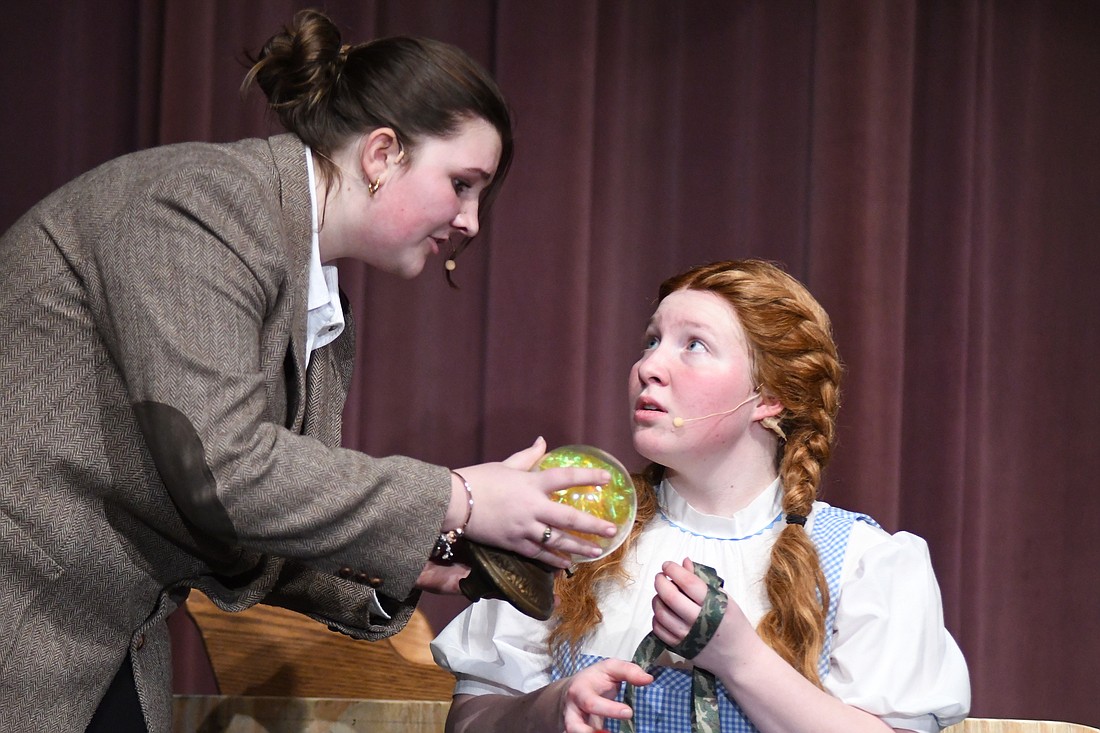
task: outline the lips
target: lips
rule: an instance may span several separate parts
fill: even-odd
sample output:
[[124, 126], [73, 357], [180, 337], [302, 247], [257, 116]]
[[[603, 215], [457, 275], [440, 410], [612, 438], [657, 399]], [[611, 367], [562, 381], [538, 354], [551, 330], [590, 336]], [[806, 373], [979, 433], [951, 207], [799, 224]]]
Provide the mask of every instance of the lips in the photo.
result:
[[664, 408], [658, 401], [646, 396], [640, 396], [635, 403], [634, 419], [636, 423], [646, 423], [654, 421], [668, 412]]

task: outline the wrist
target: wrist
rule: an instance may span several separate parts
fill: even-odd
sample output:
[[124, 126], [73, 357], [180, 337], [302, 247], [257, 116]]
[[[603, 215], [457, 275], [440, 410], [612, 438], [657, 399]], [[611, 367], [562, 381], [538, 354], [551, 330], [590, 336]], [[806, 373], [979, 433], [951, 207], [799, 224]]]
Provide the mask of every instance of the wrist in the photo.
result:
[[754, 678], [759, 675], [761, 670], [777, 662], [786, 666], [790, 666], [753, 630], [752, 636], [745, 634], [737, 639], [724, 639], [724, 643], [716, 645], [714, 649], [704, 650], [704, 654], [709, 653], [707, 661], [708, 668], [716, 674], [728, 690], [742, 690], [744, 686], [753, 684]]
[[[454, 545], [462, 539], [465, 534], [473, 512], [474, 501], [472, 488], [467, 480], [456, 471], [451, 470], [452, 488], [451, 501], [437, 540], [430, 557], [435, 560], [450, 561], [453, 557]], [[454, 516], [462, 516], [462, 520], [455, 520]]]

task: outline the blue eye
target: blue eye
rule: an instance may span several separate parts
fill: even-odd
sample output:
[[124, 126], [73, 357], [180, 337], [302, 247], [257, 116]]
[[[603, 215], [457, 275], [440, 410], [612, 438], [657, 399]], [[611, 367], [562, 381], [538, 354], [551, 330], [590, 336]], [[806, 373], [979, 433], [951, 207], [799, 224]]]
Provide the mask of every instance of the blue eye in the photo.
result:
[[705, 343], [698, 339], [691, 339], [687, 344], [686, 349], [691, 352], [698, 351], [705, 351], [706, 347]]
[[650, 350], [654, 348], [659, 344], [660, 340], [657, 336], [650, 335], [645, 338], [643, 350]]

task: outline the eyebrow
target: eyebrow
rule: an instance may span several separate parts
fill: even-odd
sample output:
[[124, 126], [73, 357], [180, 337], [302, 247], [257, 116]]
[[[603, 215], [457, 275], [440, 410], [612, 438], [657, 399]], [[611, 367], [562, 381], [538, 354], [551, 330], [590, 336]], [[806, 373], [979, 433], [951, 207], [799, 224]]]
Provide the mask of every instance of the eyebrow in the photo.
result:
[[471, 174], [477, 176], [486, 181], [490, 181], [493, 175], [481, 168], [471, 167], [473, 168], [465, 168], [464, 171]]
[[[666, 324], [666, 327], [672, 326], [684, 328], [688, 330], [704, 331], [708, 334], [714, 334], [714, 327], [710, 324], [701, 321], [690, 319], [678, 319], [672, 324]], [[656, 322], [655, 318], [651, 317], [647, 323], [647, 330], [656, 326]]]

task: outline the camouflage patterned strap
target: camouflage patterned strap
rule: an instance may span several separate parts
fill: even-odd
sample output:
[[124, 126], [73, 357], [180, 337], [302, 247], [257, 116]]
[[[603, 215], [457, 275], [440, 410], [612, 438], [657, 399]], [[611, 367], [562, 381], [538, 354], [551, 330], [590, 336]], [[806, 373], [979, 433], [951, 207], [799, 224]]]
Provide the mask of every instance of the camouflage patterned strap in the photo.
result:
[[[727, 597], [721, 590], [723, 582], [714, 569], [702, 564], [694, 563], [694, 573], [708, 584], [708, 591], [700, 613], [686, 637], [676, 646], [668, 647], [651, 632], [639, 644], [632, 661], [646, 670], [650, 667], [666, 648], [688, 659], [694, 658], [706, 645], [714, 635], [726, 611]], [[720, 727], [719, 722], [716, 678], [711, 672], [695, 667], [692, 674], [692, 732], [697, 733], [718, 733]], [[624, 694], [624, 702], [634, 709], [634, 686], [627, 682]], [[621, 721], [620, 729], [622, 733], [635, 733], [634, 719]]]

